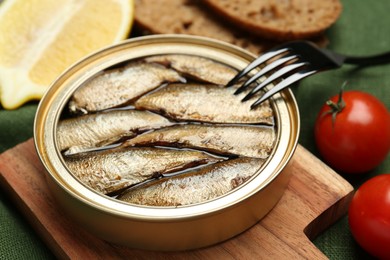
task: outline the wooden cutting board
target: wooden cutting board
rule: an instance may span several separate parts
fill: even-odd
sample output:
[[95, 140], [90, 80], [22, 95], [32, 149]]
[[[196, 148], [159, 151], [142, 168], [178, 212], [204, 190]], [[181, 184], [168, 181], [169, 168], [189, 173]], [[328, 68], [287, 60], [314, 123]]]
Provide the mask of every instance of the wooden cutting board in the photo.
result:
[[292, 176], [287, 189], [278, 203], [267, 216], [251, 228], [239, 235], [220, 244], [197, 250], [181, 252], [160, 252], [139, 250], [116, 246], [95, 237], [88, 233], [68, 219], [56, 203], [46, 185], [44, 174], [44, 168], [37, 157], [32, 138], [0, 155], [0, 186], [7, 191], [26, 218], [40, 235], [58, 258], [99, 259], [116, 259], [123, 258], [150, 259], [293, 259], [301, 258], [314, 259], [327, 259], [310, 241], [347, 212], [347, 207], [353, 195], [353, 187], [346, 181], [301, 146], [298, 146], [290, 165], [284, 170], [291, 171]]

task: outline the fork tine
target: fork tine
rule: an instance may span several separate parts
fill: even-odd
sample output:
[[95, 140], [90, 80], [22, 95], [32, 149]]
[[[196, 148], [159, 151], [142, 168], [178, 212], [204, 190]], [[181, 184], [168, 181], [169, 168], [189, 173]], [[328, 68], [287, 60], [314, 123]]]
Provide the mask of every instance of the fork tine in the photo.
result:
[[232, 79], [226, 84], [226, 87], [229, 87], [235, 84], [238, 80], [244, 76], [252, 70], [261, 64], [274, 57], [280, 54], [289, 50], [288, 48], [281, 48], [281, 49], [273, 51], [268, 52], [262, 55], [256, 59], [245, 68], [241, 71]]
[[242, 100], [242, 101], [246, 101], [248, 100], [255, 94], [263, 88], [275, 80], [282, 77], [283, 76], [288, 73], [303, 66], [307, 65], [307, 63], [305, 62], [302, 62], [298, 63], [294, 63], [286, 66], [282, 68], [274, 73], [269, 77], [258, 85], [247, 94]]
[[251, 109], [253, 109], [258, 105], [276, 93], [296, 82], [300, 80], [317, 72], [316, 70], [303, 70], [305, 71], [300, 71], [291, 75], [283, 80], [268, 91], [263, 95], [256, 101], [251, 105]]
[[234, 93], [236, 95], [242, 92], [250, 85], [255, 81], [267, 73], [280, 66], [287, 62], [292, 60], [298, 57], [297, 55], [286, 55], [281, 58], [274, 61], [263, 68], [257, 73], [252, 77], [245, 82], [244, 83], [241, 87], [237, 89]]

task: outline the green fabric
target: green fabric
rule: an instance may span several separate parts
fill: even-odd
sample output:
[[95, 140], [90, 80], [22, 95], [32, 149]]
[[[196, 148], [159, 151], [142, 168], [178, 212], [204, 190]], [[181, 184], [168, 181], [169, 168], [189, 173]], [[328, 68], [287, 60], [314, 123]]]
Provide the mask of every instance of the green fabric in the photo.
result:
[[[300, 138], [300, 143], [315, 155], [319, 156], [313, 141], [313, 126], [316, 115], [323, 103], [331, 96], [337, 94], [341, 85], [345, 79], [349, 81], [348, 89], [356, 89], [368, 92], [376, 96], [383, 101], [389, 110], [390, 104], [390, 64], [357, 70], [350, 66], [345, 66], [341, 69], [322, 73], [303, 80], [299, 86], [293, 88], [300, 108], [302, 126]], [[390, 50], [390, 17], [389, 12], [390, 4], [388, 0], [365, 1], [347, 0], [342, 0], [343, 10], [341, 17], [333, 27], [327, 32], [330, 42], [329, 48], [344, 54], [357, 55], [367, 55]], [[16, 208], [12, 201], [4, 191], [0, 191], [0, 259], [49, 259], [54, 257], [50, 251]], [[33, 121], [35, 111], [37, 106], [37, 102], [32, 102], [15, 111], [6, 111], [0, 108], [0, 153], [25, 140], [32, 137]], [[367, 259], [368, 255], [355, 243], [348, 228], [347, 218], [344, 217], [329, 229], [314, 240], [315, 245], [319, 248], [331, 259]], [[384, 163], [372, 172], [361, 176], [343, 176], [356, 187], [369, 178], [380, 173], [390, 173], [390, 161], [388, 156]]]

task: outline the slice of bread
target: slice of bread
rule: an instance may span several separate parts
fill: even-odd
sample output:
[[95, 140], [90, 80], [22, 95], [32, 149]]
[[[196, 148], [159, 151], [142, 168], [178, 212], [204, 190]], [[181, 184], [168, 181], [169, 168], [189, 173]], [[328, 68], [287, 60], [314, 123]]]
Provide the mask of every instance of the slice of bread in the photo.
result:
[[272, 41], [261, 39], [257, 40], [237, 30], [232, 29], [224, 23], [218, 21], [213, 13], [210, 13], [195, 0], [135, 0], [135, 25], [143, 31], [142, 33], [157, 34], [188, 34], [208, 37], [234, 44], [257, 54], [261, 53], [276, 44]]
[[[233, 27], [224, 20], [217, 16], [212, 12], [198, 0], [135, 0], [135, 21], [136, 29], [143, 34], [188, 34], [208, 37], [227, 42], [243, 48], [255, 54], [259, 54], [280, 43], [275, 41], [269, 40], [259, 37], [250, 35], [244, 31]], [[327, 45], [327, 39], [322, 36], [313, 41], [322, 46]]]
[[244, 1], [240, 0], [203, 0], [207, 5], [217, 13], [240, 28], [249, 32], [274, 40], [292, 40], [315, 37], [321, 34], [337, 20], [342, 10], [342, 6], [339, 0], [248, 0]]

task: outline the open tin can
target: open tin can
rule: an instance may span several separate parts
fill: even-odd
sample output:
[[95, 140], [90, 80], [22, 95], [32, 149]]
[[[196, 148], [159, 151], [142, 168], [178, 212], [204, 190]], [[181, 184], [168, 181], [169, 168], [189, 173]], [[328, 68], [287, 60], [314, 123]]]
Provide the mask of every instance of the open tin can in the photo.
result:
[[131, 39], [106, 48], [87, 57], [68, 69], [55, 81], [39, 104], [35, 120], [34, 133], [35, 143], [38, 154], [47, 171], [46, 175], [48, 184], [55, 198], [70, 217], [91, 233], [107, 241], [135, 248], [169, 251], [194, 249], [211, 245], [228, 239], [244, 231], [254, 225], [270, 211], [281, 197], [288, 183], [290, 171], [283, 171], [293, 154], [297, 144], [300, 124], [298, 108], [291, 90], [286, 90], [273, 96], [270, 100], [274, 113], [277, 137], [271, 155], [257, 173], [248, 181], [231, 192], [217, 198], [194, 204], [174, 207], [156, 207], [130, 204], [99, 193], [88, 187], [75, 178], [66, 166], [62, 155], [57, 146], [56, 133], [59, 120], [72, 94], [87, 81], [108, 68], [133, 60], [155, 55], [170, 54], [193, 55], [210, 59], [236, 69], [241, 70], [256, 57], [252, 54], [229, 44], [201, 37], [170, 35], [159, 35]]

